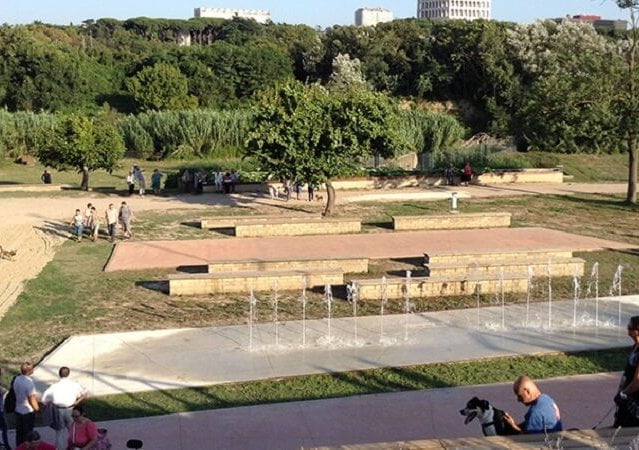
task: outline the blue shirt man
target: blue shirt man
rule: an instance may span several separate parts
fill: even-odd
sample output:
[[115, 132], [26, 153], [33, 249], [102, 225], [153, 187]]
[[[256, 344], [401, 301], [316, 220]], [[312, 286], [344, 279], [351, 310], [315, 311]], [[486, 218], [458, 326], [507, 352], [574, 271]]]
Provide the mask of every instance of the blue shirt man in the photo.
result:
[[511, 416], [506, 414], [505, 419], [515, 430], [521, 433], [531, 434], [562, 431], [563, 428], [559, 409], [551, 397], [542, 393], [534, 382], [528, 376], [521, 376], [515, 382], [513, 386], [513, 391], [517, 397], [518, 401], [529, 407], [523, 423], [517, 424]]

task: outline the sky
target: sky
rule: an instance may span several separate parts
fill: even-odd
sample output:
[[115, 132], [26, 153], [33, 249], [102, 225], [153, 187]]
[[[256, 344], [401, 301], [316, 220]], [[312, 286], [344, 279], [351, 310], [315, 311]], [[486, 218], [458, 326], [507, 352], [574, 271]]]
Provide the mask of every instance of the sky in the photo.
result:
[[[110, 18], [124, 19], [142, 16], [160, 18], [188, 19], [193, 16], [193, 8], [198, 7], [224, 7], [254, 9], [266, 9], [270, 11], [274, 22], [282, 22], [295, 24], [302, 23], [314, 26], [346, 25], [354, 23], [354, 10], [363, 7], [381, 7], [391, 10], [398, 18], [415, 17], [417, 0], [223, 0], [199, 0], [200, 3], [191, 4], [178, 0], [0, 0], [0, 23], [21, 24], [37, 21], [55, 24], [78, 24], [87, 19]], [[525, 23], [529, 23], [538, 18], [562, 17], [567, 15], [586, 14], [596, 14], [608, 19], [627, 18], [627, 14], [617, 8], [613, 0], [493, 0], [492, 14], [494, 19]]]

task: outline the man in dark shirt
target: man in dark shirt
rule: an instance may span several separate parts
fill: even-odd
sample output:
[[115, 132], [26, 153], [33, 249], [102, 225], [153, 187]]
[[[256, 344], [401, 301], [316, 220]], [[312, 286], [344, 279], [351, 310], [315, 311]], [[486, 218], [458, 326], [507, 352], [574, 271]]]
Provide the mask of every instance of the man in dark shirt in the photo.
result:
[[51, 184], [52, 182], [52, 178], [50, 173], [45, 169], [42, 175], [41, 174], [41, 179], [44, 184]]

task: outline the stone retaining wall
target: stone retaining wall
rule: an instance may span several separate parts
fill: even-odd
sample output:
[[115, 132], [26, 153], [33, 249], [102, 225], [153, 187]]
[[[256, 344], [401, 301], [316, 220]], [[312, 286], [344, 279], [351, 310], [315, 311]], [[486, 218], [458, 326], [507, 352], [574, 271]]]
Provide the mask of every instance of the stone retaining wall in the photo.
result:
[[[443, 278], [423, 277], [411, 278], [408, 284], [406, 278], [390, 278], [386, 280], [386, 294], [388, 299], [401, 299], [405, 297], [406, 288], [410, 298], [423, 298], [453, 296], [463, 296], [475, 294], [479, 288], [482, 294], [490, 294], [502, 292], [502, 281], [499, 276], [487, 275], [483, 277], [447, 277]], [[366, 280], [354, 280], [358, 290], [358, 298], [362, 300], [380, 300], [382, 296], [382, 279], [368, 279]], [[523, 274], [505, 274], [503, 281], [503, 291], [511, 293], [526, 293], [528, 288], [528, 277]]]
[[233, 261], [215, 261], [208, 264], [208, 273], [231, 272], [239, 272], [260, 271], [264, 272], [273, 271], [283, 271], [302, 270], [306, 271], [323, 270], [338, 270], [345, 273], [364, 273], [368, 272], [368, 258], [337, 258], [325, 259], [309, 258], [307, 259], [298, 259], [288, 260], [284, 259], [276, 260], [269, 260], [257, 259]]
[[169, 296], [205, 295], [223, 293], [247, 293], [252, 289], [256, 292], [273, 290], [276, 285], [278, 290], [284, 291], [289, 290], [301, 290], [305, 278], [307, 287], [330, 285], [344, 285], [343, 273], [338, 270], [316, 270], [314, 271], [246, 272], [205, 274], [175, 275], [169, 276]]
[[509, 227], [511, 224], [511, 213], [477, 213], [475, 214], [459, 214], [437, 215], [403, 216], [393, 216], [393, 229], [397, 231], [418, 230], [457, 229], [486, 228]]
[[358, 219], [352, 219], [343, 218], [339, 219], [311, 219], [291, 221], [286, 219], [273, 219], [266, 222], [255, 221], [238, 223], [235, 227], [235, 236], [241, 237], [291, 236], [312, 235], [348, 234], [361, 232], [361, 221]]
[[200, 220], [200, 229], [207, 229], [235, 228], [238, 223], [253, 222], [260, 222], [271, 221], [276, 219], [290, 221], [295, 221], [321, 218], [321, 216], [313, 214], [310, 214], [306, 216], [276, 216], [270, 215], [238, 216], [222, 216]]
[[425, 264], [468, 264], [497, 261], [516, 260], [523, 260], [527, 261], [534, 260], [547, 260], [572, 258], [572, 251], [568, 250], [524, 250], [522, 251], [482, 252], [426, 254], [425, 255]]
[[[495, 275], [499, 275], [502, 269], [507, 273], [527, 273], [529, 268], [532, 269], [534, 276], [547, 276], [549, 263], [549, 260], [539, 260], [521, 261], [512, 259], [501, 261], [497, 260], [489, 262], [462, 264], [429, 264], [427, 268], [427, 272], [429, 276], [438, 277], [445, 277], [469, 275], [483, 275], [488, 274]], [[557, 258], [550, 261], [550, 270], [551, 276], [583, 276], [585, 269], [585, 260], [578, 258]]]

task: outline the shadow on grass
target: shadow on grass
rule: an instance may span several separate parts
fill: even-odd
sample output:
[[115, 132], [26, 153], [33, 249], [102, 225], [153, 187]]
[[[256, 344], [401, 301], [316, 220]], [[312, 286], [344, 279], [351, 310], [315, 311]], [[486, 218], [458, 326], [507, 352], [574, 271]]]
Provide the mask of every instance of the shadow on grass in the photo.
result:
[[620, 210], [639, 211], [639, 205], [633, 205], [618, 197], [610, 194], [591, 194], [594, 196], [565, 196], [557, 195], [547, 196], [547, 198], [564, 201], [577, 204], [578, 205], [587, 205], [595, 207], [604, 207], [609, 209]]

